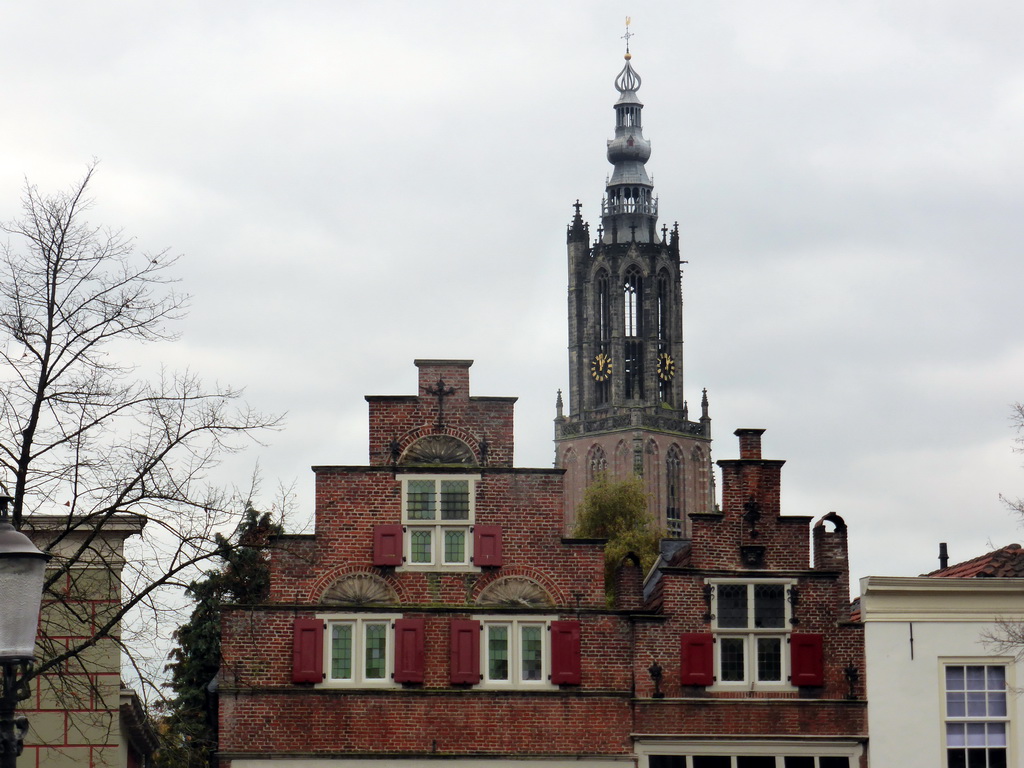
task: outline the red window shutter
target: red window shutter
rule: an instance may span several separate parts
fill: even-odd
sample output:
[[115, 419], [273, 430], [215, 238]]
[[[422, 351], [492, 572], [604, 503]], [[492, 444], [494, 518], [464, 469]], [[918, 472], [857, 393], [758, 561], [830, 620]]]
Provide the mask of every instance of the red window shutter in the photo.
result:
[[425, 620], [421, 618], [399, 619], [395, 621], [395, 643], [394, 676], [395, 682], [412, 683], [422, 683], [424, 679], [425, 657]]
[[579, 685], [581, 681], [581, 656], [580, 623], [574, 620], [552, 621], [550, 626], [551, 654], [551, 683], [561, 685]]
[[325, 628], [324, 620], [312, 618], [295, 618], [293, 628], [293, 660], [292, 681], [296, 683], [319, 683], [323, 681], [323, 648]]
[[450, 681], [454, 684], [476, 684], [480, 682], [480, 623], [474, 620], [458, 619], [453, 619], [451, 623], [450, 638], [451, 645], [450, 666]]
[[791, 683], [795, 686], [822, 686], [824, 682], [823, 655], [823, 636], [819, 634], [794, 634], [790, 636], [791, 650]]
[[709, 633], [683, 633], [681, 647], [681, 684], [689, 686], [708, 686], [713, 685], [714, 681], [713, 647], [714, 641], [713, 635]]
[[502, 530], [500, 525], [476, 525], [473, 532], [474, 538], [474, 554], [473, 561], [476, 566], [485, 567], [497, 567], [503, 565], [502, 554]]
[[373, 534], [374, 538], [373, 545], [373, 566], [401, 566], [403, 561], [403, 528], [401, 524], [375, 525]]

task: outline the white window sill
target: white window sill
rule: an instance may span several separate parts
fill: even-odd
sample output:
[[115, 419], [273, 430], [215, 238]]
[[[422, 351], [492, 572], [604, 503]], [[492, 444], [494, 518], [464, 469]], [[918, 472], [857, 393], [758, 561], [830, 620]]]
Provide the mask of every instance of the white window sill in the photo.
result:
[[478, 566], [458, 564], [428, 565], [406, 564], [395, 568], [395, 573], [410, 572], [437, 573], [479, 573], [483, 570]]

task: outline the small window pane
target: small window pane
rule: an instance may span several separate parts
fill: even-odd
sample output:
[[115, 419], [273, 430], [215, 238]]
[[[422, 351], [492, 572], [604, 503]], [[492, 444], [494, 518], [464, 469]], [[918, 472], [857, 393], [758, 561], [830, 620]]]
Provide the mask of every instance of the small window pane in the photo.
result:
[[828, 756], [828, 757], [819, 757], [819, 768], [850, 768], [849, 757]]
[[1006, 749], [990, 749], [988, 752], [988, 760], [989, 758], [988, 768], [1006, 768], [1007, 764]]
[[466, 530], [446, 530], [444, 533], [444, 557], [445, 563], [457, 564], [466, 562], [465, 546]]
[[407, 514], [409, 520], [433, 520], [435, 516], [435, 485], [433, 480], [409, 480], [407, 487]]
[[738, 756], [736, 759], [737, 768], [776, 768], [776, 758], [773, 756]]
[[962, 749], [949, 749], [947, 752], [947, 762], [948, 768], [966, 768], [966, 750]]
[[731, 757], [716, 755], [714, 756], [693, 756], [692, 761], [693, 768], [732, 768]]
[[965, 723], [947, 723], [946, 730], [946, 742], [948, 747], [961, 747], [966, 745]]
[[987, 694], [983, 691], [969, 691], [967, 694], [967, 713], [968, 717], [985, 717], [987, 708]]
[[540, 681], [542, 670], [542, 634], [540, 626], [524, 626], [521, 630], [522, 681]]
[[985, 667], [981, 666], [968, 666], [966, 669], [966, 690], [985, 690], [985, 682], [986, 678], [985, 671]]
[[1003, 717], [1007, 716], [1006, 699], [1005, 691], [997, 691], [988, 694], [988, 710], [989, 716], [996, 717]]
[[413, 530], [410, 535], [412, 563], [427, 564], [432, 562], [431, 542], [432, 538], [432, 530], [429, 529], [425, 530]]
[[488, 626], [488, 677], [492, 680], [509, 680], [509, 647], [508, 626]]
[[1007, 745], [1006, 736], [1006, 723], [988, 723], [988, 746], [1002, 747]]
[[962, 692], [951, 692], [947, 694], [947, 716], [952, 717], [962, 717], [966, 715], [966, 694]]
[[946, 689], [949, 691], [960, 690], [964, 690], [965, 684], [965, 676], [964, 667], [960, 666], [948, 666], [946, 669]]
[[754, 589], [755, 610], [754, 623], [755, 628], [782, 628], [785, 624], [785, 604], [784, 585], [778, 584], [755, 584]]
[[967, 746], [986, 746], [986, 728], [984, 723], [976, 723], [970, 722], [966, 724], [967, 738]]
[[775, 637], [757, 639], [757, 650], [758, 680], [764, 682], [776, 682], [782, 680], [782, 643], [781, 638]]
[[786, 756], [784, 759], [784, 768], [815, 768], [814, 758], [810, 756]]
[[331, 664], [331, 678], [341, 680], [349, 680], [352, 676], [352, 624], [332, 624]]
[[745, 678], [745, 663], [744, 658], [745, 640], [741, 638], [721, 638], [719, 642], [720, 648], [720, 671], [722, 682], [742, 682]]
[[686, 757], [681, 755], [650, 755], [648, 759], [649, 768], [686, 768]]
[[385, 678], [386, 670], [386, 642], [387, 624], [375, 623], [365, 625], [365, 679], [370, 680], [380, 680]]
[[987, 667], [987, 686], [989, 690], [1001, 690], [1005, 688], [1005, 671], [1003, 667], [994, 665]]
[[967, 768], [988, 768], [987, 761], [987, 754], [988, 750], [982, 749], [967, 749]]
[[741, 584], [720, 584], [716, 586], [717, 592], [717, 619], [719, 627], [728, 628], [746, 628], [748, 624], [748, 610], [747, 585]]
[[441, 520], [468, 520], [470, 507], [469, 500], [469, 482], [465, 480], [457, 481], [441, 481], [440, 485], [441, 499]]

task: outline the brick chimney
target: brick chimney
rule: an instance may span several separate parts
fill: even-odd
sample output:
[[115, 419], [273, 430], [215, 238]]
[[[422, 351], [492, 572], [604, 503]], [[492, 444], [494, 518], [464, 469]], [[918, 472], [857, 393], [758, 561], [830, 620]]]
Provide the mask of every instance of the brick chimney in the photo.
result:
[[761, 519], [778, 517], [781, 513], [781, 469], [785, 460], [767, 460], [761, 458], [761, 439], [764, 429], [737, 429], [734, 433], [740, 440], [740, 459], [717, 461], [722, 470], [722, 510], [725, 517], [734, 519], [755, 514]]
[[615, 609], [639, 609], [643, 603], [643, 574], [639, 560], [634, 553], [628, 553], [615, 569]]
[[746, 428], [748, 429], [738, 429], [733, 433], [739, 438], [740, 452], [740, 459], [761, 459], [761, 435], [767, 430], [761, 429]]
[[[816, 522], [813, 528], [813, 566], [815, 570], [834, 571], [841, 573], [837, 582], [837, 591], [841, 596], [849, 595], [849, 567], [847, 527], [843, 518], [834, 512], [829, 512]], [[843, 611], [841, 610], [839, 619], [844, 621]]]
[[445, 390], [454, 389], [454, 393], [445, 396], [455, 400], [469, 400], [469, 368], [474, 364], [472, 360], [415, 359], [414, 363], [418, 369], [418, 375], [419, 395], [429, 397], [428, 390], [437, 391], [438, 381], [443, 381]]

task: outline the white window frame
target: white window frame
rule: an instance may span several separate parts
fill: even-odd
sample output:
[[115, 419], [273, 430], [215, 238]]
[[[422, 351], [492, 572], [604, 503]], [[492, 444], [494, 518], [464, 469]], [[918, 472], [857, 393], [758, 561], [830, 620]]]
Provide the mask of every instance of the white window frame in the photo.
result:
[[638, 741], [635, 747], [638, 758], [638, 768], [650, 768], [650, 757], [654, 755], [684, 757], [686, 768], [692, 768], [692, 757], [696, 755], [703, 756], [730, 756], [731, 767], [735, 768], [739, 756], [775, 757], [776, 768], [784, 768], [784, 757], [813, 757], [815, 762], [815, 768], [819, 768], [819, 759], [825, 757], [846, 757], [851, 768], [858, 768], [863, 751], [863, 745], [851, 741], [823, 740], [812, 743], [780, 740], [754, 739], [747, 741], [695, 741]]
[[[711, 609], [713, 617], [715, 683], [712, 689], [725, 690], [796, 690], [791, 681], [790, 637], [792, 633], [792, 607], [788, 593], [796, 583], [790, 579], [709, 579], [704, 582], [714, 588]], [[753, 624], [755, 607], [754, 588], [760, 585], [781, 586], [783, 591], [783, 626], [764, 628], [749, 626], [745, 628], [720, 627], [719, 595], [722, 586], [742, 586], [747, 586], [748, 624]], [[778, 639], [780, 650], [780, 680], [758, 680], [758, 642], [762, 639]], [[722, 673], [723, 651], [723, 640], [742, 639], [744, 658], [743, 679], [726, 681]]]
[[[950, 747], [947, 737], [947, 725], [954, 723], [983, 724], [1002, 723], [1004, 727], [1006, 765], [1014, 765], [1016, 758], [1013, 747], [1013, 712], [1017, 694], [1016, 684], [1012, 678], [1016, 663], [1012, 657], [946, 657], [940, 659], [939, 681], [942, 721], [940, 731], [942, 766], [948, 768]], [[951, 714], [948, 704], [947, 669], [955, 667], [972, 667], [1002, 667], [1005, 687], [1003, 701], [1006, 713], [1001, 716], [992, 715], [978, 716]], [[997, 745], [987, 745], [980, 745], [989, 748]]]
[[[473, 565], [473, 527], [475, 523], [475, 509], [476, 487], [481, 475], [453, 474], [424, 474], [400, 475], [402, 524], [404, 528], [403, 545], [404, 564], [397, 571], [414, 571], [479, 572], [480, 568]], [[463, 481], [468, 483], [468, 517], [464, 520], [442, 520], [440, 505], [440, 483], [445, 481]], [[436, 501], [435, 506], [436, 518], [431, 520], [409, 518], [409, 484], [413, 481], [430, 481], [435, 483]], [[446, 531], [464, 531], [464, 558], [459, 561], [444, 561], [444, 541]], [[429, 532], [431, 541], [431, 558], [429, 562], [413, 562], [413, 534], [419, 532]]]
[[[317, 617], [325, 621], [326, 627], [323, 648], [323, 666], [325, 677], [320, 687], [335, 688], [397, 688], [401, 686], [393, 681], [394, 663], [395, 621], [401, 618], [401, 614], [318, 614]], [[365, 679], [365, 647], [366, 627], [373, 624], [385, 624], [385, 647], [384, 652], [385, 670], [383, 679]], [[352, 677], [348, 679], [334, 678], [332, 660], [334, 639], [333, 627], [346, 624], [353, 626], [352, 651]]]
[[[481, 681], [476, 687], [486, 689], [509, 689], [558, 690], [550, 681], [551, 667], [551, 617], [539, 616], [521, 616], [517, 615], [503, 616], [488, 615], [471, 617], [480, 622], [480, 657]], [[541, 649], [541, 671], [539, 680], [525, 680], [521, 679], [522, 665], [521, 628], [535, 626], [540, 629]], [[490, 674], [489, 642], [490, 628], [505, 626], [509, 629], [508, 665], [509, 669], [508, 679], [491, 679]]]

